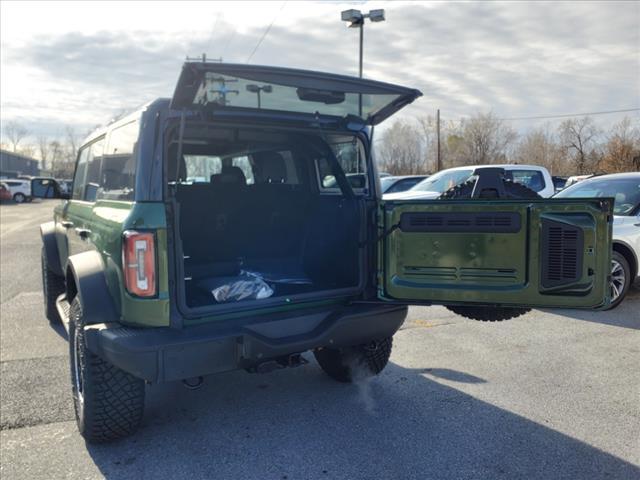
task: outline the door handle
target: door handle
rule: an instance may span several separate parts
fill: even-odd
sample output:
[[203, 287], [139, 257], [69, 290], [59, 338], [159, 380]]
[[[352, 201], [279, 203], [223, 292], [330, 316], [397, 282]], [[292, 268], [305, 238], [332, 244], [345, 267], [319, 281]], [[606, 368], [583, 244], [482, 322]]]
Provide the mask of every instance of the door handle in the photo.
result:
[[82, 240], [87, 239], [91, 234], [91, 230], [80, 228], [75, 228], [75, 231]]
[[68, 229], [69, 228], [73, 227], [73, 222], [69, 221], [62, 221], [60, 222], [63, 227]]

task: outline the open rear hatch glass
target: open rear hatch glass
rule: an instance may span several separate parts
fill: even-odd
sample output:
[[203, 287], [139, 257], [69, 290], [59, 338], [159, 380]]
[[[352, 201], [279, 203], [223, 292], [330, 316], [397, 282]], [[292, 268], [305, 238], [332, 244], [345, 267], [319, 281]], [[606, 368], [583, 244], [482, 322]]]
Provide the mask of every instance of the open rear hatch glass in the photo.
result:
[[376, 125], [423, 94], [418, 90], [381, 82], [340, 75], [312, 71], [262, 66], [217, 63], [187, 62], [183, 67], [171, 103], [172, 109], [221, 108], [281, 111], [292, 113], [313, 114], [341, 118], [356, 116], [369, 125]]

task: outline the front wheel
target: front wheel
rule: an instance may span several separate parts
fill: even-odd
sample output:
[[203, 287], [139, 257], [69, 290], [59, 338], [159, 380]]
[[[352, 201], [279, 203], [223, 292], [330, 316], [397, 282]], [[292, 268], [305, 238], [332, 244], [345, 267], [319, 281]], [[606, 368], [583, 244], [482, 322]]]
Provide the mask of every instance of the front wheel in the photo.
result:
[[141, 423], [144, 408], [145, 382], [118, 368], [89, 351], [86, 346], [84, 336], [82, 306], [77, 295], [71, 303], [69, 333], [70, 361], [73, 398], [77, 425], [82, 436], [90, 443], [101, 443], [127, 436], [135, 432]]
[[337, 349], [324, 348], [314, 351], [314, 356], [325, 373], [335, 380], [346, 383], [359, 381], [379, 374], [385, 367], [389, 360], [392, 347], [392, 336], [381, 341], [377, 341], [366, 344]]
[[15, 194], [14, 193], [13, 199], [15, 203], [24, 203], [27, 199], [27, 197], [23, 194], [19, 192]]
[[617, 307], [622, 301], [628, 292], [631, 281], [631, 274], [629, 264], [625, 257], [618, 252], [614, 251], [612, 254], [612, 262], [610, 286], [611, 303], [605, 310], [609, 310]]

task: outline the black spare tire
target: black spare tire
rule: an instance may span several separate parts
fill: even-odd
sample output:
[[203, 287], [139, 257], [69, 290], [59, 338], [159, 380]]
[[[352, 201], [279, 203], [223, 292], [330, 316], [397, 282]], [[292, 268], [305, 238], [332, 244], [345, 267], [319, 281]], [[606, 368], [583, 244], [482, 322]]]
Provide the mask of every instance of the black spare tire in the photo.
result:
[[[451, 311], [466, 318], [481, 321], [488, 321], [490, 322], [508, 320], [522, 315], [530, 311], [530, 308], [518, 307], [502, 307], [477, 305], [463, 305], [459, 306], [445, 306]], [[536, 192], [521, 184], [508, 180], [504, 180], [505, 197], [497, 198], [493, 196], [480, 196], [480, 198], [490, 198], [498, 200], [503, 199], [537, 199], [542, 198]], [[476, 180], [470, 180], [451, 188], [442, 194], [438, 199], [470, 199], [472, 195]]]

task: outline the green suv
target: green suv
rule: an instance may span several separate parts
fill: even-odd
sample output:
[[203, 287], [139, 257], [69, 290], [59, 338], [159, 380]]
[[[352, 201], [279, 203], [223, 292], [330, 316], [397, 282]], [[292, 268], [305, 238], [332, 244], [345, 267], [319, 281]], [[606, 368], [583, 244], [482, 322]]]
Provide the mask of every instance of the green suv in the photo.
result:
[[248, 65], [188, 62], [184, 66], [172, 99], [160, 99], [90, 135], [78, 153], [71, 196], [55, 208], [53, 221], [42, 225], [42, 273], [46, 315], [52, 323], [61, 321], [68, 330], [73, 399], [80, 433], [92, 443], [130, 435], [142, 421], [146, 383], [182, 380], [194, 386], [206, 375], [237, 369], [260, 373], [306, 363], [302, 353], [312, 351], [322, 369], [334, 379], [347, 382], [357, 373], [378, 374], [388, 362], [393, 336], [405, 319], [408, 305], [442, 304], [472, 319], [499, 320], [514, 317], [531, 307], [603, 308], [608, 304], [612, 201], [608, 199], [538, 199], [499, 194], [504, 184], [496, 173], [479, 176], [473, 189], [438, 200], [383, 200], [371, 147], [374, 126], [420, 96], [420, 91], [379, 82], [324, 73]]

